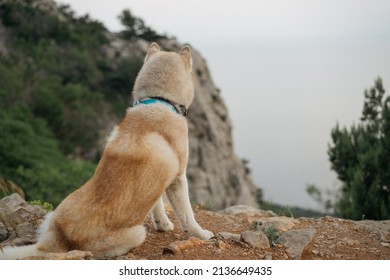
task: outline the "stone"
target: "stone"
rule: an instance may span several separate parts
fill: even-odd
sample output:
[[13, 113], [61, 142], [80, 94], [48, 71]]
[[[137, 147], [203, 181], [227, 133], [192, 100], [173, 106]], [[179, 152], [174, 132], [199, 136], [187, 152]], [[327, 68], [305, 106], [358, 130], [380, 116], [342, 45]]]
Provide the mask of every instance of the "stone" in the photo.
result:
[[238, 240], [236, 241], [240, 240], [240, 236], [241, 235], [232, 233], [226, 232], [219, 232], [221, 233], [217, 233], [216, 237], [219, 238], [227, 240]]
[[206, 242], [204, 241], [194, 237], [191, 237], [190, 239], [182, 241], [176, 241], [172, 243], [168, 246], [163, 248], [163, 254], [175, 254], [182, 253], [187, 250], [193, 248], [193, 247], [202, 245]]
[[27, 260], [85, 260], [92, 259], [93, 257], [92, 253], [88, 251], [73, 250], [65, 253], [46, 253], [42, 255], [38, 256], [34, 256], [26, 258], [24, 259]]
[[390, 243], [390, 220], [376, 221], [368, 220], [365, 220], [356, 222], [358, 224], [368, 229], [372, 232], [373, 232], [377, 235], [381, 242], [386, 243]]
[[37, 241], [37, 237], [36, 230], [32, 223], [25, 223], [17, 225], [16, 230], [18, 237], [22, 239], [24, 243], [34, 243]]
[[225, 250], [228, 246], [225, 242], [221, 241], [218, 241], [217, 246], [220, 248], [218, 249]]
[[8, 231], [5, 225], [1, 222], [0, 223], [0, 242], [2, 242], [8, 238]]
[[220, 255], [224, 252], [223, 251], [222, 249], [216, 249], [214, 252], [215, 253], [213, 254]]
[[351, 239], [347, 238], [342, 238], [340, 242], [347, 244], [347, 245], [352, 247], [360, 245], [358, 244], [360, 243], [356, 240]]
[[249, 217], [266, 217], [277, 216], [271, 211], [266, 211], [253, 206], [248, 205], [244, 205], [238, 204], [240, 205], [234, 205], [224, 209], [225, 210], [218, 211], [221, 213], [231, 215], [237, 215], [244, 214]]
[[20, 197], [20, 195], [16, 193], [12, 194], [12, 195], [5, 197], [0, 200], [0, 216], [1, 222], [5, 224], [7, 227], [11, 227], [16, 229], [17, 225], [28, 222], [33, 222], [44, 217], [46, 213], [41, 207], [34, 205], [28, 205], [24, 199]]
[[17, 207], [19, 208], [11, 209], [6, 215], [6, 219], [4, 222], [13, 228], [16, 229], [17, 225], [27, 222], [28, 222], [29, 218], [29, 213], [26, 207]]
[[[133, 254], [129, 253], [127, 255], [123, 255], [110, 258], [110, 260], [136, 260], [136, 258]], [[157, 253], [156, 255], [152, 255], [147, 258], [148, 259], [157, 259], [157, 255], [158, 257]]]
[[258, 225], [258, 229], [256, 230], [263, 230], [269, 227], [274, 227], [280, 232], [284, 232], [292, 228], [299, 223], [298, 221], [292, 218], [283, 216], [279, 216], [281, 217], [268, 217], [257, 219], [254, 222]]
[[263, 232], [259, 231], [246, 231], [242, 233], [241, 234], [241, 241], [242, 241], [249, 245], [253, 248], [257, 249], [261, 249], [270, 248], [270, 244], [268, 239], [266, 235]]
[[14, 193], [1, 199], [0, 200], [0, 208], [2, 208], [6, 210], [12, 209], [16, 209], [20, 207], [25, 207], [28, 205], [24, 199], [18, 194], [16, 193]]
[[0, 222], [5, 226], [8, 236], [7, 240], [4, 239], [5, 231], [0, 225], [0, 240], [7, 246], [18, 246], [35, 243], [37, 239], [37, 234], [36, 230], [43, 219], [46, 213], [40, 206], [27, 204], [25, 200], [17, 194], [15, 193], [0, 200]]
[[281, 235], [277, 241], [277, 243], [284, 245], [286, 248], [287, 252], [292, 259], [304, 259], [308, 258], [312, 251], [315, 236], [317, 231], [312, 228], [306, 228], [304, 229], [294, 230], [290, 230], [285, 232]]
[[282, 217], [277, 217], [261, 218], [256, 221], [261, 222], [261, 226], [262, 228], [266, 228], [270, 226], [274, 226], [278, 231], [283, 232], [284, 232], [292, 228], [299, 223], [298, 221], [294, 219], [289, 217], [281, 216]]

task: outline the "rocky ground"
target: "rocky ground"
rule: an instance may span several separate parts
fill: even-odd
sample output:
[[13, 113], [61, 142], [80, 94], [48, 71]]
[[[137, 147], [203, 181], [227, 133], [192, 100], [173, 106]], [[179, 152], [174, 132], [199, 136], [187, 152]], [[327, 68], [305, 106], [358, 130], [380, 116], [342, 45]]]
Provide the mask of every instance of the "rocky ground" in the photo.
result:
[[[198, 206], [194, 206], [197, 221], [206, 229], [213, 231], [217, 235], [209, 241], [202, 241], [181, 231], [172, 210], [168, 208], [168, 213], [175, 226], [174, 232], [157, 232], [150, 221], [146, 221], [148, 235], [145, 243], [124, 256], [115, 259], [179, 259], [183, 260], [200, 259], [224, 260], [229, 259], [270, 259], [275, 260], [298, 259], [330, 260], [353, 259], [364, 259], [369, 260], [390, 259], [390, 220], [384, 221], [357, 221], [345, 220], [332, 217], [314, 218], [294, 218], [278, 216], [271, 212], [245, 206], [234, 206], [219, 212], [208, 211]], [[0, 240], [3, 241], [2, 246], [27, 244], [35, 242], [35, 230], [45, 213], [37, 206], [29, 206], [16, 195], [0, 200]], [[49, 259], [93, 259], [92, 253], [87, 252], [74, 251], [66, 254], [49, 254], [40, 258]]]

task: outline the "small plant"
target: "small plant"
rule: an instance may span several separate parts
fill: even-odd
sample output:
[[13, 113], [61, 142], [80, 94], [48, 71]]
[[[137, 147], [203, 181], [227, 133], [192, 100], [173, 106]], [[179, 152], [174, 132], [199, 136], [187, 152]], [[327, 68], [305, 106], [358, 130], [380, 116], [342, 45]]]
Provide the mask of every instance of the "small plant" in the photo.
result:
[[23, 189], [19, 186], [13, 182], [9, 180], [4, 179], [0, 177], [0, 190], [1, 192], [0, 197], [9, 195], [16, 192], [17, 193], [22, 197], [24, 198], [25, 196]]
[[262, 229], [262, 222], [258, 221], [253, 221], [250, 226], [250, 230], [253, 231], [261, 231]]
[[292, 208], [288, 206], [287, 205], [287, 209], [289, 217], [294, 218], [294, 214]]
[[274, 225], [270, 225], [270, 226], [263, 228], [262, 231], [264, 232], [268, 239], [272, 247], [276, 245], [276, 241], [280, 236], [280, 235], [277, 229]]
[[276, 227], [272, 224], [268, 226], [264, 226], [261, 221], [253, 221], [250, 226], [250, 230], [253, 231], [262, 231], [267, 237], [271, 246], [275, 246], [276, 245], [276, 241], [280, 236], [280, 235]]
[[54, 208], [52, 204], [47, 202], [43, 202], [39, 200], [35, 200], [33, 201], [29, 201], [28, 204], [33, 205], [37, 205], [44, 209], [46, 212], [50, 212], [53, 211]]

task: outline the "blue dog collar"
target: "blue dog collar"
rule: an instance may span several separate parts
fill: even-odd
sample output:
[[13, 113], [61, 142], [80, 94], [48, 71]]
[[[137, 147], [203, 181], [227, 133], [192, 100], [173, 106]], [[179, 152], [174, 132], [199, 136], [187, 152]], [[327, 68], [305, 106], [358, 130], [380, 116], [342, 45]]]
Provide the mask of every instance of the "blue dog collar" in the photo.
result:
[[146, 98], [132, 102], [134, 107], [142, 104], [143, 105], [149, 105], [159, 103], [163, 104], [171, 108], [172, 110], [173, 111], [185, 117], [186, 117], [187, 113], [187, 109], [184, 107], [186, 106], [174, 104], [168, 100], [158, 97], [152, 97], [150, 98]]

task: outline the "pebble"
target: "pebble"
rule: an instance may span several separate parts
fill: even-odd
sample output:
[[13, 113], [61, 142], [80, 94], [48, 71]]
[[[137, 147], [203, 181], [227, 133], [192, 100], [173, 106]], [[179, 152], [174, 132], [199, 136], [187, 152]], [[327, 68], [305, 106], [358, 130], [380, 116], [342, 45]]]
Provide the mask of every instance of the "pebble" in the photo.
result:
[[217, 238], [227, 239], [226, 240], [232, 239], [233, 240], [238, 240], [240, 239], [240, 235], [238, 234], [236, 234], [228, 232], [221, 232], [216, 235]]
[[1, 242], [7, 239], [8, 235], [8, 232], [6, 226], [2, 223], [0, 221], [0, 242]]
[[184, 253], [189, 249], [193, 247], [199, 246], [204, 244], [206, 242], [204, 241], [194, 237], [191, 237], [190, 239], [182, 241], [176, 241], [172, 243], [168, 246], [163, 248], [163, 254], [173, 254]]
[[255, 231], [257, 232], [251, 231], [246, 231], [241, 234], [241, 241], [242, 241], [249, 245], [253, 248], [258, 249], [270, 248], [270, 244], [268, 239], [266, 235], [261, 231]]

